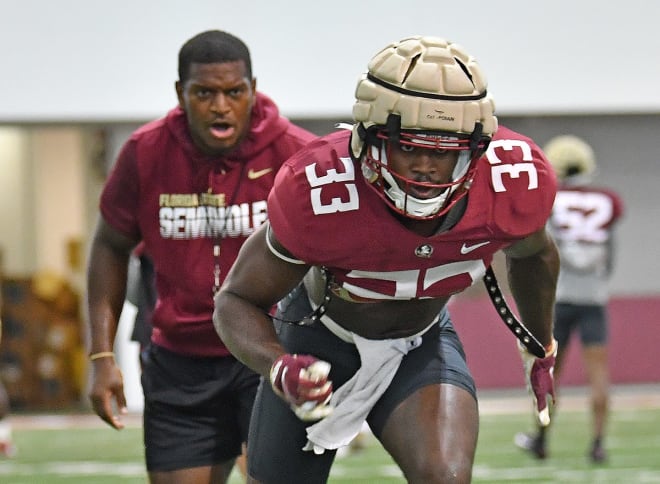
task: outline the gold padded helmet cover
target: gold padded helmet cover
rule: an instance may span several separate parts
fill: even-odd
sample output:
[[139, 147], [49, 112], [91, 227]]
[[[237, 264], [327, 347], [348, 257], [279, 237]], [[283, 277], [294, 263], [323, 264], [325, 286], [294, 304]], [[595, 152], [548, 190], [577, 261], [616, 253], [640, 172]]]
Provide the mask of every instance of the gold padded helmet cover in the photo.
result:
[[365, 141], [357, 134], [375, 125], [386, 125], [389, 114], [400, 115], [402, 130], [413, 129], [418, 130], [452, 132], [470, 135], [475, 128], [476, 123], [482, 123], [484, 136], [491, 137], [497, 128], [497, 119], [494, 115], [494, 101], [487, 93], [486, 79], [475, 59], [459, 45], [437, 37], [413, 36], [389, 45], [376, 54], [368, 64], [368, 72], [362, 75], [358, 82], [355, 93], [356, 101], [353, 107], [354, 126], [351, 147], [354, 157], [359, 158]]
[[552, 138], [543, 149], [555, 172], [560, 179], [564, 179], [569, 176], [590, 176], [596, 171], [596, 163], [594, 153], [590, 145], [580, 138], [573, 135], [563, 135]]

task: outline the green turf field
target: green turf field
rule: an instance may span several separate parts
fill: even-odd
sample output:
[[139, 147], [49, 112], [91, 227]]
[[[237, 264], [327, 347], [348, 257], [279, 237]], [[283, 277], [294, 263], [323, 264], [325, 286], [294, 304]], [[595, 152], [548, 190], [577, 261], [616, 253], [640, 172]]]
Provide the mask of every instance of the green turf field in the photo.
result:
[[[610, 452], [610, 460], [606, 465], [595, 467], [585, 458], [589, 442], [587, 431], [589, 417], [582, 411], [565, 411], [558, 416], [550, 443], [550, 458], [542, 462], [536, 461], [513, 446], [512, 439], [515, 432], [526, 429], [531, 420], [527, 414], [482, 415], [480, 437], [474, 471], [474, 483], [660, 483], [660, 409], [617, 410], [612, 414], [607, 445]], [[146, 483], [142, 457], [141, 430], [134, 426], [119, 432], [107, 428], [49, 429], [15, 428], [14, 434], [19, 453], [13, 460], [0, 460], [0, 482], [7, 484], [93, 484]], [[331, 476], [330, 483], [405, 483], [398, 469], [381, 449], [376, 441], [370, 436], [367, 447], [363, 451], [336, 461]], [[232, 475], [231, 484], [241, 483], [237, 475]]]

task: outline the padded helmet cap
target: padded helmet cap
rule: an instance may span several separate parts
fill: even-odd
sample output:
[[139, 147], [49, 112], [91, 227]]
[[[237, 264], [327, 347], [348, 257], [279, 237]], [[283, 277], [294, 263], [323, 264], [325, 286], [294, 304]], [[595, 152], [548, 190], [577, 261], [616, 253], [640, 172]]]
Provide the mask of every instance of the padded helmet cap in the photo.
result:
[[591, 146], [579, 137], [572, 135], [562, 135], [551, 139], [545, 146], [543, 150], [545, 154], [559, 178], [564, 179], [579, 176], [590, 176], [596, 171], [596, 165], [595, 156]]
[[491, 137], [497, 128], [497, 119], [494, 115], [494, 101], [487, 93], [486, 79], [475, 59], [459, 45], [437, 37], [413, 36], [389, 45], [376, 54], [368, 64], [368, 72], [362, 75], [358, 82], [355, 93], [356, 101], [353, 107], [354, 126], [351, 141], [352, 154], [358, 159], [363, 151], [366, 130], [375, 125], [386, 126], [389, 115], [394, 114], [400, 116], [400, 129], [450, 132], [472, 135], [477, 123], [481, 123], [483, 136]]

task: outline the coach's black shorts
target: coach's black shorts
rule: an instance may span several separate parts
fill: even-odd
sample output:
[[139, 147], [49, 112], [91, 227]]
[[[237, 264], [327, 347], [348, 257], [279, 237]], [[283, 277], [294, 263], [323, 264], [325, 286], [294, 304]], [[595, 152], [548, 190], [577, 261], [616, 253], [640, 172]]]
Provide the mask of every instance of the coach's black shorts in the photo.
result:
[[141, 379], [145, 398], [144, 417], [144, 439], [147, 471], [166, 471], [218, 464], [240, 455], [242, 442], [247, 441], [250, 414], [259, 380], [259, 376], [232, 357], [204, 358], [195, 358], [183, 356], [151, 344], [142, 353], [143, 372]]
[[583, 346], [596, 345], [606, 345], [608, 338], [608, 323], [607, 312], [605, 306], [599, 305], [592, 305], [565, 303], [557, 303], [555, 306], [555, 315], [554, 336], [561, 348], [566, 347], [573, 331], [579, 331], [580, 339]]
[[[307, 441], [305, 428], [315, 422], [303, 422], [297, 418], [284, 401], [274, 394], [269, 384], [262, 384], [257, 395], [250, 430], [248, 456], [249, 473], [253, 477], [268, 484], [299, 482], [309, 484], [326, 482], [336, 451], [328, 451], [320, 455], [301, 450]], [[477, 398], [474, 382], [466, 364], [463, 349], [447, 312], [443, 311], [439, 322], [424, 334], [422, 344], [404, 356], [401, 364], [390, 386], [372, 410], [367, 420], [373, 433], [379, 438], [388, 417], [398, 404], [418, 389], [429, 384], [448, 383], [461, 387]], [[309, 326], [297, 326], [290, 324], [281, 324], [279, 331], [281, 341], [289, 352], [311, 354], [332, 364], [329, 377], [336, 389], [351, 378], [360, 366], [360, 358], [355, 346], [338, 338], [319, 322]], [[305, 291], [299, 286], [285, 301], [286, 309], [280, 316], [288, 320], [298, 320], [311, 312]]]

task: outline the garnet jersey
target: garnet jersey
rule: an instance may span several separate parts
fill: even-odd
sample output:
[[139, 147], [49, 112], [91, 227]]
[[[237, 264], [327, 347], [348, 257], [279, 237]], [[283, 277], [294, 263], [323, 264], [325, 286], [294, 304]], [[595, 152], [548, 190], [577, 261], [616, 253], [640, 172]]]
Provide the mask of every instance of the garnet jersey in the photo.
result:
[[418, 235], [404, 227], [362, 176], [359, 164], [351, 160], [348, 150], [350, 131], [342, 131], [314, 141], [285, 164], [278, 174], [268, 200], [269, 220], [275, 236], [294, 257], [311, 265], [326, 267], [346, 292], [356, 299], [403, 299], [444, 297], [460, 292], [482, 277], [495, 252], [531, 234], [544, 226], [550, 213], [556, 189], [554, 172], [537, 145], [532, 140], [501, 126], [485, 154], [479, 160], [474, 182], [469, 191], [466, 210], [459, 222], [448, 231], [428, 237]]
[[561, 264], [557, 290], [557, 301], [584, 304], [605, 304], [608, 297], [608, 282], [611, 270], [613, 254], [613, 228], [623, 213], [623, 203], [619, 196], [611, 190], [591, 187], [559, 187], [549, 224], [549, 228], [558, 244]]
[[[152, 122], [137, 130], [123, 147], [101, 197], [101, 214], [111, 226], [130, 237], [144, 240], [145, 248], [155, 265], [158, 299], [153, 315], [153, 341], [175, 352], [195, 356], [223, 356], [229, 354], [219, 338], [212, 323], [214, 274], [215, 264], [219, 263], [219, 283], [223, 280], [247, 237], [267, 219], [266, 200], [277, 171], [283, 162], [315, 136], [281, 117], [275, 104], [264, 95], [257, 93], [249, 133], [238, 149], [224, 157], [211, 157], [201, 154], [190, 138], [185, 113], [179, 108], [173, 109], [165, 118]], [[214, 244], [220, 244], [220, 255], [214, 257]]]

